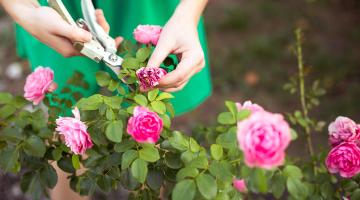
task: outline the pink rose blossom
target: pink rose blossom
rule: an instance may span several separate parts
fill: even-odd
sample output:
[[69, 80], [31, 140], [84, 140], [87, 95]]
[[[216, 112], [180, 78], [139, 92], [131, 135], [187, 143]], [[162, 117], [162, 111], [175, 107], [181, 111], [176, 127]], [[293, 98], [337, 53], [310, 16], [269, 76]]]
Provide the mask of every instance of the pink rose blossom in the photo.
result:
[[335, 121], [330, 124], [328, 128], [330, 138], [329, 139], [332, 146], [336, 146], [342, 142], [346, 141], [358, 143], [358, 141], [360, 138], [360, 127], [352, 120], [349, 118], [340, 116], [338, 117], [337, 117]]
[[128, 122], [127, 129], [128, 134], [132, 136], [134, 140], [140, 143], [155, 143], [159, 140], [161, 132], [163, 127], [163, 123], [162, 119], [158, 116], [158, 114], [149, 110], [145, 107], [137, 106], [134, 110], [133, 117], [130, 118]]
[[142, 67], [141, 69], [137, 70], [136, 74], [140, 84], [140, 88], [143, 90], [147, 90], [155, 87], [160, 84], [159, 83], [160, 79], [168, 73], [164, 70], [165, 69], [154, 67]]
[[142, 44], [150, 44], [156, 45], [159, 39], [162, 29], [162, 27], [161, 26], [151, 25], [138, 25], [136, 29], [134, 30], [133, 34], [136, 41]]
[[77, 107], [72, 111], [75, 118], [69, 117], [61, 117], [56, 120], [57, 127], [56, 130], [60, 133], [58, 134], [64, 135], [65, 139], [65, 143], [71, 150], [73, 152], [76, 154], [80, 154], [81, 155], [85, 153], [85, 151], [93, 146], [90, 136], [87, 131], [87, 127], [86, 124], [81, 121], [80, 120], [80, 113]]
[[237, 136], [240, 149], [244, 152], [245, 162], [249, 167], [258, 167], [268, 169], [282, 165], [284, 160], [285, 154], [285, 150], [289, 144], [291, 139], [291, 132], [288, 123], [284, 119], [282, 115], [278, 114], [274, 114], [264, 111], [260, 111], [254, 113], [248, 118], [238, 123], [238, 127]]
[[326, 165], [330, 173], [339, 173], [342, 177], [346, 178], [350, 178], [360, 173], [360, 149], [355, 143], [351, 142], [344, 142], [339, 145], [333, 148], [329, 153], [326, 160]]
[[24, 88], [24, 96], [27, 100], [31, 101], [35, 104], [33, 105], [38, 105], [45, 97], [46, 93], [55, 91], [57, 87], [57, 84], [53, 82], [54, 78], [54, 72], [49, 68], [38, 67], [36, 70], [27, 77], [26, 82]]
[[240, 192], [243, 193], [247, 191], [247, 188], [246, 183], [244, 179], [234, 179], [233, 182], [233, 187]]
[[240, 103], [236, 103], [236, 105], [239, 111], [244, 110], [242, 109], [250, 110], [252, 113], [260, 111], [264, 111], [264, 109], [260, 106], [258, 104], [254, 104], [250, 101], [245, 101], [243, 105]]

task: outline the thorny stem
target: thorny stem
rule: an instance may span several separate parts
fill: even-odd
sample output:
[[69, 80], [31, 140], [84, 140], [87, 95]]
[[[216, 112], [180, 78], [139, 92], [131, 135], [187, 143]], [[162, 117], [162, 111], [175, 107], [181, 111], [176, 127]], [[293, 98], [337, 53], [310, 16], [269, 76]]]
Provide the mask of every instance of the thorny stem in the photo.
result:
[[[299, 82], [300, 96], [302, 108], [302, 111], [305, 119], [308, 119], [308, 110], [306, 104], [305, 88], [304, 67], [303, 61], [302, 46], [302, 41], [303, 39], [302, 30], [299, 28], [295, 30], [296, 40], [296, 52], [298, 64], [299, 76]], [[309, 127], [305, 127], [306, 137], [307, 137], [308, 149], [311, 156], [313, 158], [315, 154], [314, 153], [314, 149], [313, 149], [311, 136], [310, 129]], [[313, 163], [314, 167], [314, 172], [316, 175], [316, 163], [315, 159]]]

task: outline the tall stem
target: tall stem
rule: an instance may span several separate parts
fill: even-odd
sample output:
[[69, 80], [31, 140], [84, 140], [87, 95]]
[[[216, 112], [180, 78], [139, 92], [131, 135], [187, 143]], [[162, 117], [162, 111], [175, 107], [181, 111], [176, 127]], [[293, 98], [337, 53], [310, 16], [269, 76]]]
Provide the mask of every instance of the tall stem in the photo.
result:
[[[302, 39], [303, 41], [302, 35], [302, 31], [299, 27], [295, 32], [296, 38], [296, 51], [298, 64], [299, 76], [299, 84], [300, 96], [302, 108], [303, 115], [305, 119], [308, 119], [308, 110], [306, 104], [306, 99], [304, 71], [303, 57], [302, 50]], [[311, 136], [310, 129], [307, 125], [305, 128], [306, 138], [307, 136], [308, 149], [311, 156], [312, 158], [314, 155], [314, 153]], [[316, 174], [316, 163], [314, 160], [314, 171]]]

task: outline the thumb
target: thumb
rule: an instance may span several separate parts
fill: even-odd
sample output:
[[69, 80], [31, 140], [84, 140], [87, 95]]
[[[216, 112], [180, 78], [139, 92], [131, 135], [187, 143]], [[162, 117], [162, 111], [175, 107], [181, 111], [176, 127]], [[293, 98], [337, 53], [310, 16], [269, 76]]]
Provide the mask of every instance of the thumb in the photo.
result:
[[171, 52], [171, 48], [167, 43], [163, 42], [162, 43], [160, 39], [154, 51], [149, 59], [147, 66], [148, 67], [160, 67], [161, 64], [165, 59]]

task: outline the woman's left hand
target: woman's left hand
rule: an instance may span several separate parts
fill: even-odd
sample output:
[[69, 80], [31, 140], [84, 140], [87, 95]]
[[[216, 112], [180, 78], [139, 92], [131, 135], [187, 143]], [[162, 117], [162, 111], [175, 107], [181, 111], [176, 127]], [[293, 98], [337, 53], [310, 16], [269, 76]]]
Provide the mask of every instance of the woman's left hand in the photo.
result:
[[160, 80], [158, 87], [164, 91], [169, 92], [177, 91], [182, 89], [193, 75], [201, 71], [205, 65], [205, 60], [204, 53], [199, 40], [197, 26], [202, 9], [192, 15], [190, 13], [188, 8], [192, 5], [184, 0], [186, 3], [178, 7], [174, 14], [164, 27], [154, 51], [148, 62], [148, 67], [159, 67], [169, 54], [176, 54], [181, 61], [175, 70], [169, 73]]

